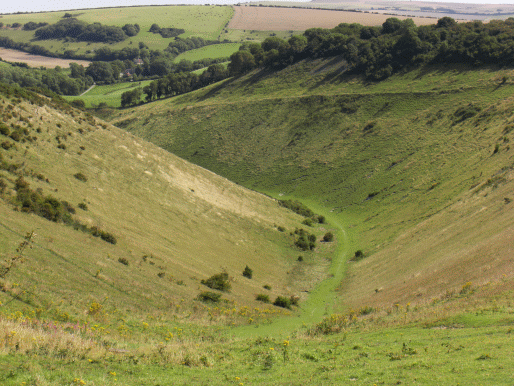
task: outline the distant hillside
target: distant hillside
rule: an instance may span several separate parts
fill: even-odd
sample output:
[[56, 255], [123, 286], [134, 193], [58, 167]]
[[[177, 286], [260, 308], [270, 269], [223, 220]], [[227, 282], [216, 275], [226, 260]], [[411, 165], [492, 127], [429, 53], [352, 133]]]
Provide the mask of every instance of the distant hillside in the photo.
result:
[[337, 215], [366, 257], [360, 262], [352, 263], [349, 275], [341, 285], [341, 304], [347, 307], [374, 304], [386, 308], [402, 302], [422, 303], [459, 289], [467, 282], [482, 284], [508, 278], [508, 286], [512, 285], [512, 271], [508, 240], [512, 232], [511, 180], [512, 166], [512, 71], [489, 68], [478, 70], [461, 66], [431, 66], [393, 76], [383, 82], [369, 83], [362, 78], [345, 74], [346, 62], [338, 57], [321, 60], [306, 60], [277, 72], [255, 71], [193, 93], [116, 113], [111, 122], [176, 154], [248, 187], [276, 195], [284, 194], [312, 202]]
[[[1, 122], [0, 147], [0, 238], [1, 242], [0, 265], [5, 268], [17, 255], [16, 249], [27, 233], [34, 232], [32, 249], [25, 249], [23, 262], [18, 262], [2, 280], [1, 312], [20, 310], [25, 314], [40, 308], [46, 317], [58, 318], [64, 312], [70, 320], [82, 319], [93, 302], [128, 313], [134, 317], [156, 312], [186, 313], [203, 305], [195, 298], [202, 292], [211, 290], [200, 282], [224, 270], [230, 276], [232, 291], [221, 294], [234, 307], [263, 305], [255, 300], [255, 295], [264, 291], [272, 300], [277, 296], [301, 295], [323, 277], [327, 264], [323, 254], [306, 253], [306, 264], [312, 271], [295, 270], [299, 251], [291, 234], [304, 218], [282, 207], [274, 200], [239, 186], [200, 167], [191, 164], [130, 134], [71, 107], [57, 97], [43, 96], [2, 85], [0, 97]], [[241, 275], [246, 266], [253, 270], [252, 280]], [[266, 305], [278, 312], [280, 308]]]

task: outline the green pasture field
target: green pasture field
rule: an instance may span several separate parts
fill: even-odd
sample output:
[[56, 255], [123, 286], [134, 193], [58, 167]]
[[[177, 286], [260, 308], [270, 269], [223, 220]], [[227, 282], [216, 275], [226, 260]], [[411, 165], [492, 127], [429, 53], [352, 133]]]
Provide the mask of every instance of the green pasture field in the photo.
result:
[[[80, 99], [84, 101], [86, 105], [86, 109], [97, 106], [101, 103], [105, 103], [110, 107], [116, 108], [121, 106], [121, 96], [124, 92], [133, 90], [135, 88], [140, 87], [142, 88], [151, 83], [151, 80], [145, 81], [123, 82], [110, 85], [96, 85], [91, 90], [84, 94], [79, 96], [63, 96], [63, 98], [69, 101]], [[144, 94], [143, 93], [142, 99], [143, 101]]]
[[[90, 23], [98, 22], [107, 25], [122, 26], [126, 24], [139, 24], [141, 29], [138, 35], [129, 38], [122, 42], [107, 45], [115, 51], [127, 47], [137, 47], [139, 42], [143, 42], [151, 49], [161, 50], [167, 47], [172, 38], [163, 38], [159, 35], [148, 32], [152, 24], [156, 23], [161, 27], [183, 28], [186, 32], [181, 37], [197, 36], [209, 40], [217, 40], [224, 27], [233, 15], [233, 9], [228, 6], [148, 6], [146, 7], [129, 7], [68, 11], [80, 20]], [[83, 54], [106, 45], [104, 43], [70, 42], [51, 40], [32, 41], [31, 42], [58, 53], [70, 50]], [[65, 12], [51, 12], [47, 13], [3, 15], [1, 19], [4, 24], [11, 24], [17, 22], [23, 24], [30, 21], [54, 23], [60, 20]], [[34, 35], [34, 31], [0, 29], [0, 36], [7, 36], [15, 41], [30, 42]]]
[[175, 62], [179, 62], [181, 60], [188, 60], [192, 62], [206, 58], [210, 58], [214, 59], [227, 57], [227, 58], [239, 49], [240, 45], [239, 43], [225, 43], [219, 44], [206, 46], [198, 49], [187, 51], [179, 55], [175, 60]]

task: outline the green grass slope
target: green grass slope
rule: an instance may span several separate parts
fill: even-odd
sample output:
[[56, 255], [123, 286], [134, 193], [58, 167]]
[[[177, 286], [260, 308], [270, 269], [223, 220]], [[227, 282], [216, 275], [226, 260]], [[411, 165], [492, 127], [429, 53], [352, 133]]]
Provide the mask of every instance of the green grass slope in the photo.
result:
[[340, 306], [347, 309], [368, 306], [394, 310], [395, 304], [422, 304], [458, 290], [468, 282], [478, 285], [497, 281], [503, 277], [512, 278], [508, 237], [511, 232], [512, 211], [509, 194], [513, 154], [509, 144], [512, 138], [512, 70], [428, 67], [394, 76], [382, 82], [370, 84], [344, 73], [345, 62], [334, 59], [304, 61], [276, 73], [256, 72], [186, 95], [120, 112], [112, 119], [113, 123], [174, 153], [243, 185], [275, 195], [286, 195], [310, 201], [333, 213], [355, 238], [355, 249], [362, 249], [367, 259], [349, 264], [350, 272], [340, 286]]
[[[255, 295], [264, 291], [273, 300], [276, 295], [290, 296], [308, 290], [325, 275], [327, 263], [321, 247], [318, 253], [306, 254], [305, 269], [298, 267], [298, 252], [289, 233], [300, 226], [303, 218], [279, 206], [274, 200], [236, 185], [208, 171], [180, 159], [142, 140], [66, 105], [43, 98], [24, 99], [15, 92], [1, 97], [2, 114], [10, 135], [1, 135], [2, 148], [0, 237], [2, 266], [17, 255], [16, 249], [27, 232], [36, 232], [33, 247], [26, 250], [23, 263], [16, 265], [6, 277], [0, 297], [3, 312], [41, 312], [48, 317], [66, 320], [82, 320], [93, 302], [139, 319], [158, 312], [182, 315], [203, 305], [194, 299], [201, 291], [210, 290], [199, 282], [225, 269], [231, 278], [232, 291], [223, 295], [225, 306], [238, 309], [245, 306], [258, 307], [263, 304], [255, 301]], [[30, 212], [28, 204], [16, 207], [10, 203], [16, 202], [15, 183], [21, 175], [29, 185], [29, 189], [43, 197], [51, 196], [60, 201], [66, 201], [74, 210], [73, 219], [88, 228], [96, 227], [115, 236], [115, 245], [68, 225], [47, 220]], [[253, 269], [253, 279], [243, 278], [242, 273], [246, 265]], [[247, 323], [247, 317], [234, 317], [230, 322]], [[279, 308], [268, 305], [274, 312], [280, 312]], [[288, 232], [277, 231], [279, 224]], [[13, 132], [21, 133], [15, 142]], [[268, 291], [262, 288], [267, 284], [272, 288]]]

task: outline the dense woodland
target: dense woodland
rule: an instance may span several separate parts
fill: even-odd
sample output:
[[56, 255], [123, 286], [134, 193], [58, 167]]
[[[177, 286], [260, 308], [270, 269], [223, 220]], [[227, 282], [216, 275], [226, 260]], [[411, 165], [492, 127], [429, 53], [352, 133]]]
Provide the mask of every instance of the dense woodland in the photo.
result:
[[54, 24], [46, 26], [36, 29], [34, 34], [36, 38], [41, 40], [54, 39], [60, 39], [67, 38], [76, 41], [96, 42], [113, 43], [122, 41], [126, 39], [130, 36], [136, 36], [140, 29], [138, 25], [127, 24], [122, 28], [114, 26], [105, 26], [99, 23], [89, 24], [74, 18], [65, 18]]
[[504, 21], [494, 20], [485, 24], [479, 21], [464, 23], [456, 23], [452, 18], [444, 17], [437, 24], [417, 27], [410, 18], [402, 22], [396, 18], [389, 18], [379, 27], [366, 27], [359, 24], [341, 24], [332, 29], [313, 28], [308, 30], [301, 36], [293, 36], [287, 41], [273, 36], [260, 43], [248, 43], [242, 46], [240, 50], [232, 55], [229, 67], [231, 74], [235, 75], [245, 73], [256, 67], [280, 68], [306, 58], [341, 56], [348, 61], [349, 69], [357, 73], [363, 73], [370, 80], [381, 80], [408, 66], [415, 66], [428, 63], [465, 63], [475, 65], [491, 65], [510, 66], [514, 59], [514, 17]]

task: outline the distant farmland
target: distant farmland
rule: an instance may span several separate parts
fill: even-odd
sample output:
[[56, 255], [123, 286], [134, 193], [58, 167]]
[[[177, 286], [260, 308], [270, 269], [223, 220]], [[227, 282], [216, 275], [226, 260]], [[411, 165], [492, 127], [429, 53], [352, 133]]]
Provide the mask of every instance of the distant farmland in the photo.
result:
[[0, 48], [0, 58], [5, 61], [10, 62], [20, 62], [27, 63], [31, 67], [37, 67], [54, 68], [57, 66], [64, 68], [68, 68], [70, 62], [77, 63], [86, 67], [88, 66], [90, 62], [82, 60], [66, 59], [62, 59], [42, 56], [38, 55], [34, 55], [24, 52], [10, 49]]
[[[303, 31], [310, 28], [332, 28], [341, 23], [358, 23], [367, 26], [374, 26], [383, 24], [385, 20], [391, 17], [396, 17], [401, 20], [407, 19], [408, 17], [385, 15], [381, 14], [358, 12], [309, 9], [262, 7], [234, 6], [235, 13], [228, 26], [229, 29], [235, 29], [265, 31]], [[437, 18], [426, 18], [416, 17], [412, 18], [416, 25], [436, 24]]]

